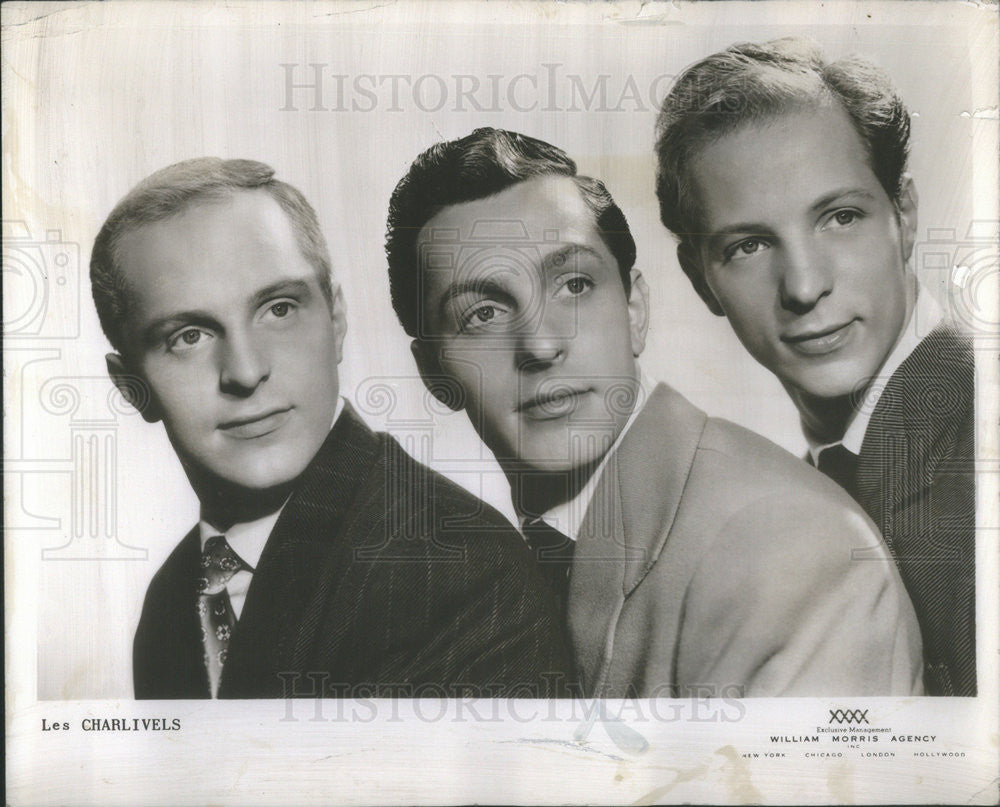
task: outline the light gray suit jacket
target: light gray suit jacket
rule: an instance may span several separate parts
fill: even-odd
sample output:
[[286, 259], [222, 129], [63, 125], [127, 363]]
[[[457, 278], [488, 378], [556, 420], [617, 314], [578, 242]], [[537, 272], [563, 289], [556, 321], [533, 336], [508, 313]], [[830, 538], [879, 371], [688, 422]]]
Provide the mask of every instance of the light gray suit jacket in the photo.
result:
[[918, 694], [922, 692], [920, 635], [913, 609], [877, 529], [851, 498], [830, 480], [769, 441], [729, 422], [710, 418], [662, 383], [655, 389], [605, 467], [582, 524], [571, 574], [568, 616], [576, 663], [587, 696], [619, 697], [862, 696]]

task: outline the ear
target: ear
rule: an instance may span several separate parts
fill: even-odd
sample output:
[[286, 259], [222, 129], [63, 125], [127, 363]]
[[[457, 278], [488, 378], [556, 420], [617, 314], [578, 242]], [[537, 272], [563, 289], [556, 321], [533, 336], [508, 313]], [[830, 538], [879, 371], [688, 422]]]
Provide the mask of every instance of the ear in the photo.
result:
[[411, 342], [411, 352], [416, 362], [422, 381], [429, 392], [439, 401], [453, 411], [458, 412], [464, 408], [464, 398], [457, 382], [445, 373], [441, 367], [437, 351], [433, 343], [418, 338]]
[[908, 173], [904, 173], [902, 180], [901, 190], [897, 204], [901, 234], [901, 241], [902, 255], [904, 263], [910, 259], [914, 248], [917, 230], [918, 218], [918, 195], [912, 176]]
[[331, 311], [331, 318], [334, 326], [336, 355], [338, 364], [342, 361], [343, 349], [343, 345], [347, 329], [346, 302], [341, 288], [339, 284], [334, 284]]
[[630, 324], [630, 331], [631, 345], [634, 357], [638, 357], [644, 349], [649, 322], [649, 295], [648, 288], [642, 275], [638, 269], [632, 268], [630, 275], [630, 291], [628, 299], [628, 312]]
[[699, 296], [705, 303], [711, 312], [718, 316], [725, 316], [723, 309], [707, 284], [705, 280], [700, 257], [696, 246], [686, 241], [679, 244], [677, 250], [677, 256], [681, 267]]
[[126, 361], [120, 354], [110, 353], [106, 355], [106, 364], [109, 375], [125, 401], [135, 408], [146, 421], [152, 423], [157, 422], [163, 418], [153, 397], [149, 386], [144, 377], [137, 371], [131, 369]]

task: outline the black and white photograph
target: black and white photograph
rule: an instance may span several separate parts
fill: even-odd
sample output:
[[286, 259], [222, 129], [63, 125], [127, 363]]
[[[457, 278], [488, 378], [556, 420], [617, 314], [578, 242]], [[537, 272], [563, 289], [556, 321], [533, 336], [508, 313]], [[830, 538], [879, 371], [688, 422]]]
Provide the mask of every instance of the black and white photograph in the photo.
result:
[[1000, 798], [1000, 403], [1000, 190], [997, 4], [953, 2], [429, 2], [9, 2], [2, 6], [4, 487], [7, 791], [8, 804], [993, 804]]

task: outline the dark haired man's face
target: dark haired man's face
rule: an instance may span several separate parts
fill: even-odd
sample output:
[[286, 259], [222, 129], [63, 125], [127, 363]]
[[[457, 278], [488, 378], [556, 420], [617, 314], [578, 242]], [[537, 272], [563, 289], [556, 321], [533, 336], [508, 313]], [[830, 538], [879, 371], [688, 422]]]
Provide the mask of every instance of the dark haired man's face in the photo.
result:
[[414, 353], [428, 383], [439, 373], [460, 386], [462, 399], [455, 408], [464, 408], [484, 441], [502, 463], [520, 462], [529, 468], [559, 471], [582, 467], [602, 457], [627, 420], [637, 392], [636, 357], [643, 349], [647, 316], [645, 286], [638, 274], [627, 298], [616, 261], [598, 234], [593, 217], [574, 182], [566, 177], [543, 177], [523, 182], [491, 197], [445, 208], [424, 226], [417, 241], [424, 278], [422, 305], [423, 338], [414, 341]]
[[832, 398], [848, 394], [876, 374], [897, 341], [912, 309], [914, 283], [905, 265], [911, 253], [916, 223], [916, 198], [908, 179], [901, 201], [900, 216], [872, 170], [867, 153], [846, 112], [838, 105], [818, 109], [797, 111], [734, 132], [700, 150], [690, 169], [704, 227], [694, 255], [680, 251], [681, 261], [702, 297], [716, 313], [724, 313], [749, 353], [778, 377], [793, 397]]
[[173, 217], [126, 233], [119, 246], [122, 268], [131, 292], [130, 318], [126, 326], [128, 342], [136, 348], [126, 361], [112, 353], [108, 358], [111, 375], [133, 372], [144, 378], [153, 396], [147, 419], [162, 419], [174, 448], [194, 483], [220, 484], [248, 491], [274, 490], [293, 481], [313, 458], [330, 429], [338, 394], [338, 372], [345, 322], [340, 292], [329, 306], [314, 268], [301, 254], [289, 219], [275, 200], [264, 191], [239, 191], [228, 200], [198, 204]]

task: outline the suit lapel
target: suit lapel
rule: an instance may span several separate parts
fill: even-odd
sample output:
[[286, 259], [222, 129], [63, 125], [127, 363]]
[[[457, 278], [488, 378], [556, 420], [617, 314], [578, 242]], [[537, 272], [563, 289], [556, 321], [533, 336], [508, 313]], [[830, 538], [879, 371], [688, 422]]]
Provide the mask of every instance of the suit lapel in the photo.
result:
[[626, 596], [635, 589], [659, 557], [675, 519], [707, 418], [704, 414], [671, 388], [660, 383], [625, 437], [616, 458], [619, 469], [625, 541], [630, 554], [623, 592]]
[[677, 512], [707, 417], [665, 384], [655, 389], [605, 467], [587, 511], [578, 538], [570, 584], [569, 623], [578, 666], [589, 693], [600, 688], [613, 648], [614, 631], [625, 599], [639, 584], [662, 552]]
[[314, 625], [302, 623], [302, 617], [321, 580], [324, 568], [349, 569], [351, 557], [350, 546], [342, 538], [353, 510], [351, 506], [365, 471], [371, 466], [378, 444], [372, 432], [361, 422], [348, 404], [314, 459], [302, 476], [273, 530], [253, 576], [243, 612], [233, 636], [220, 695], [231, 697], [260, 697], [261, 691], [281, 695], [278, 671], [295, 671], [302, 659], [296, 648], [306, 643]]
[[206, 697], [209, 693], [209, 681], [204, 659], [204, 653], [201, 635], [201, 625], [197, 609], [198, 597], [196, 581], [201, 574], [201, 546], [199, 529], [196, 527], [185, 537], [182, 548], [184, 569], [190, 571], [190, 576], [185, 574], [186, 585], [174, 587], [174, 591], [185, 593], [177, 604], [174, 626], [171, 633], [176, 636], [181, 679], [185, 681], [184, 690], [199, 693], [199, 697]]
[[140, 698], [207, 698], [210, 693], [197, 612], [197, 596], [196, 581], [200, 573], [200, 538], [197, 526], [181, 541], [162, 568], [168, 573], [164, 579], [154, 581], [156, 600], [147, 603], [150, 622], [145, 612], [136, 637], [135, 657], [136, 695]]

